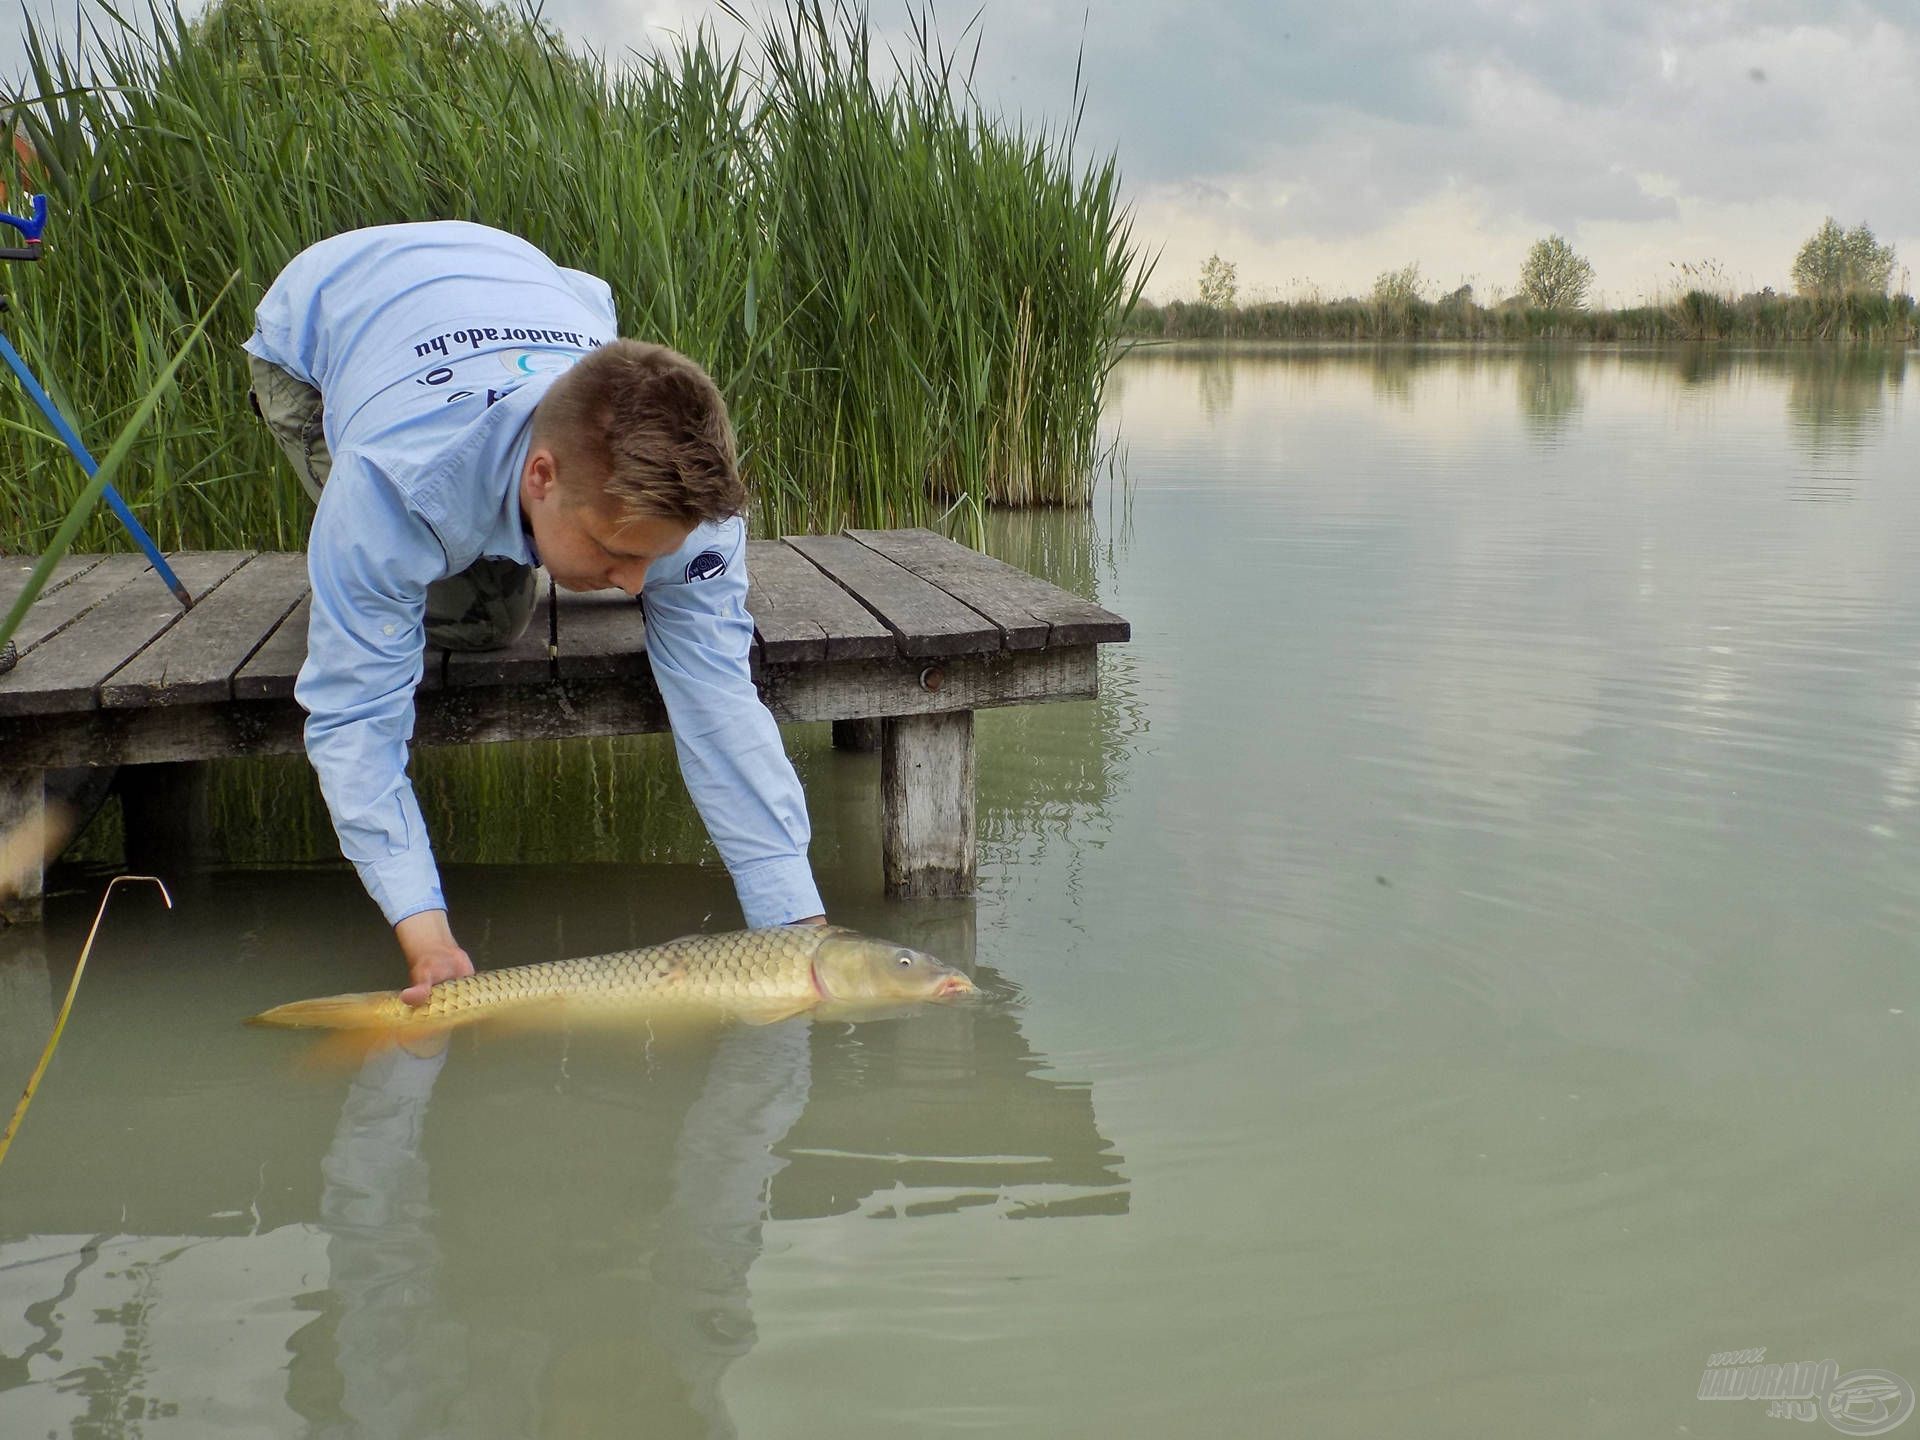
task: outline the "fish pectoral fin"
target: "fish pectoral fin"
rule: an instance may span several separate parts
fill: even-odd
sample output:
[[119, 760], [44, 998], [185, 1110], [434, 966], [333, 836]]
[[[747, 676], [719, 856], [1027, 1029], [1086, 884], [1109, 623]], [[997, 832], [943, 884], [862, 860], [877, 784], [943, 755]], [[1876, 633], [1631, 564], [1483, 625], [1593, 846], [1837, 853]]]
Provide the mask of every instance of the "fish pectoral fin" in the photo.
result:
[[770, 1025], [812, 1010], [818, 1001], [810, 997], [797, 1000], [775, 1000], [743, 1005], [738, 1008], [737, 1013], [740, 1019], [748, 1024], [758, 1026]]
[[421, 1059], [431, 1058], [445, 1051], [451, 1037], [451, 1027], [434, 1026], [422, 1028], [412, 1032], [402, 1031], [395, 1034], [395, 1043], [410, 1054]]

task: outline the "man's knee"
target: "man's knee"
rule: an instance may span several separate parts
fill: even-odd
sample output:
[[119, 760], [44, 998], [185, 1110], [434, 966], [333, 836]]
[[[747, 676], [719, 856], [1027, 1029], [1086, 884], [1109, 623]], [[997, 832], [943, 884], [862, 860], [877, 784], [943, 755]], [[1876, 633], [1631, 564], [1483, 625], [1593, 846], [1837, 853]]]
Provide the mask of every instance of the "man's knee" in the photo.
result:
[[428, 643], [449, 650], [490, 650], [508, 647], [528, 629], [538, 596], [537, 570], [500, 557], [484, 557], [464, 571], [428, 586], [425, 630]]
[[316, 503], [330, 471], [331, 459], [323, 428], [324, 411], [322, 393], [279, 367], [248, 352], [250, 406], [272, 433], [293, 466], [297, 477]]

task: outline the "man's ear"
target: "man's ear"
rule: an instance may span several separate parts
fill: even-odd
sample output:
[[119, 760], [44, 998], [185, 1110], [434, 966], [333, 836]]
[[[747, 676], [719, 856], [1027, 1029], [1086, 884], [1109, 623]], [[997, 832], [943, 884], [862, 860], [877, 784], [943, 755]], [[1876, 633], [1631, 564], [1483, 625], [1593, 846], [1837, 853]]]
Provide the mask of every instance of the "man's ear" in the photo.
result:
[[523, 473], [523, 481], [530, 495], [541, 500], [553, 499], [557, 482], [557, 472], [554, 457], [551, 451], [542, 447], [536, 447], [530, 451]]

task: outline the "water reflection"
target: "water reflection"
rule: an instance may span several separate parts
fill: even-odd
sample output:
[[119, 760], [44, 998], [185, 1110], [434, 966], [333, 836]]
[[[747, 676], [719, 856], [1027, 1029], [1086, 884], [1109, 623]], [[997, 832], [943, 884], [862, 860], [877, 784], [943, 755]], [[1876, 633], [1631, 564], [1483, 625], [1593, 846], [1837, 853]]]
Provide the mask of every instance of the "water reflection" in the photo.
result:
[[[329, 1437], [627, 1435], [640, 1414], [650, 1436], [734, 1436], [725, 1380], [762, 1334], [749, 1282], [773, 1226], [932, 1216], [989, 1205], [1012, 1219], [1126, 1213], [1130, 1194], [1119, 1157], [1095, 1124], [1090, 1088], [1052, 1075], [1020, 1034], [1013, 986], [975, 964], [973, 906], [954, 903], [895, 918], [899, 936], [969, 969], [995, 1001], [875, 1022], [734, 1027], [702, 1038], [461, 1034], [436, 1054], [392, 1050], [365, 1059], [346, 1082], [324, 1140], [301, 1115], [313, 1085], [232, 1109], [229, 1125], [182, 1134], [165, 1100], [126, 1095], [104, 1114], [74, 1109], [71, 1081], [51, 1095], [61, 1146], [40, 1151], [0, 1248], [0, 1434], [197, 1435], [293, 1432]], [[155, 1231], [90, 1235], [19, 1230], [16, 1222], [52, 1207], [68, 1215], [128, 1213], [111, 1190], [80, 1205], [45, 1194], [49, 1153], [112, 1149], [121, 1131], [137, 1131], [180, 1152], [176, 1162], [285, 1199], [207, 1213], [177, 1186], [142, 1183], [124, 1152], [115, 1173]], [[789, 1326], [806, 1306], [791, 1299], [776, 1314]], [[20, 983], [36, 996], [43, 966]], [[99, 1039], [81, 1032], [83, 1062]], [[257, 1087], [263, 1051], [246, 1068]]]
[[1382, 346], [1156, 347], [1135, 350], [1116, 374], [1112, 394], [1139, 430], [1158, 431], [1169, 427], [1167, 376], [1187, 374], [1198, 391], [1200, 413], [1211, 423], [1228, 415], [1253, 387], [1266, 402], [1267, 380], [1282, 374], [1294, 401], [1329, 383], [1365, 381], [1368, 411], [1376, 420], [1383, 409], [1410, 414], [1429, 406], [1457, 406], [1462, 401], [1461, 381], [1480, 389], [1503, 380], [1510, 385], [1525, 432], [1536, 441], [1557, 445], [1565, 439], [1585, 406], [1587, 385], [1604, 371], [1657, 383], [1671, 376], [1687, 391], [1724, 392], [1734, 375], [1751, 375], [1783, 391], [1791, 432], [1814, 457], [1860, 449], [1881, 430], [1889, 397], [1904, 385], [1907, 359], [1902, 349], [1817, 345], [1758, 351], [1691, 343], [1662, 348], [1619, 350], [1587, 346]]
[[1381, 347], [1368, 352], [1368, 372], [1375, 398], [1403, 410], [1411, 408], [1413, 399], [1412, 381], [1417, 366], [1431, 363], [1431, 354], [1406, 347]]
[[[327, 1280], [335, 1365], [339, 1376], [337, 1412], [305, 1413], [317, 1436], [426, 1435], [467, 1432], [464, 1329], [447, 1312], [439, 1287], [440, 1253], [433, 1231], [427, 1164], [421, 1153], [428, 1103], [447, 1058], [445, 1050], [421, 1056], [400, 1048], [369, 1057], [349, 1087], [332, 1144], [321, 1162], [320, 1226], [327, 1236]], [[304, 1398], [300, 1386], [291, 1388], [288, 1402], [298, 1411]]]
[[800, 1019], [763, 1028], [739, 1027], [724, 1035], [716, 1048], [703, 1089], [688, 1110], [674, 1154], [674, 1185], [659, 1225], [651, 1270], [655, 1299], [648, 1311], [653, 1337], [668, 1356], [685, 1389], [688, 1406], [714, 1438], [737, 1435], [719, 1389], [727, 1368], [751, 1349], [757, 1337], [747, 1285], [748, 1272], [762, 1253], [771, 1181], [786, 1162], [775, 1154], [807, 1105], [810, 1073], [809, 1025]]
[[1898, 390], [1905, 378], [1905, 352], [1819, 346], [1787, 369], [1787, 412], [1792, 433], [1813, 458], [1858, 451], [1875, 439], [1885, 420], [1884, 410], [1889, 395]]
[[1581, 406], [1582, 398], [1579, 373], [1590, 360], [1586, 354], [1557, 348], [1544, 348], [1527, 352], [1515, 366], [1520, 413], [1530, 435], [1539, 442], [1555, 443], [1565, 434]]
[[1200, 411], [1210, 420], [1226, 414], [1232, 410], [1235, 374], [1237, 367], [1235, 357], [1229, 354], [1218, 354], [1199, 359], [1194, 367]]

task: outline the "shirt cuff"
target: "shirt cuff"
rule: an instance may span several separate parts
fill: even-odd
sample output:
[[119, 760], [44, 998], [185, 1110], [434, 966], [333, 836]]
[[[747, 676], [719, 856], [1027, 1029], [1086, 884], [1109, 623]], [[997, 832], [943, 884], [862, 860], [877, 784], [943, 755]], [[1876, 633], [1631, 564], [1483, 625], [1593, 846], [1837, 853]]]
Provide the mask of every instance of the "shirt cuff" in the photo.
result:
[[824, 908], [807, 860], [803, 855], [765, 861], [731, 872], [746, 924], [750, 928], [762, 928], [790, 923], [824, 913]]
[[363, 884], [392, 926], [408, 916], [422, 911], [446, 908], [435, 864], [430, 851], [408, 851], [374, 861], [354, 862]]

